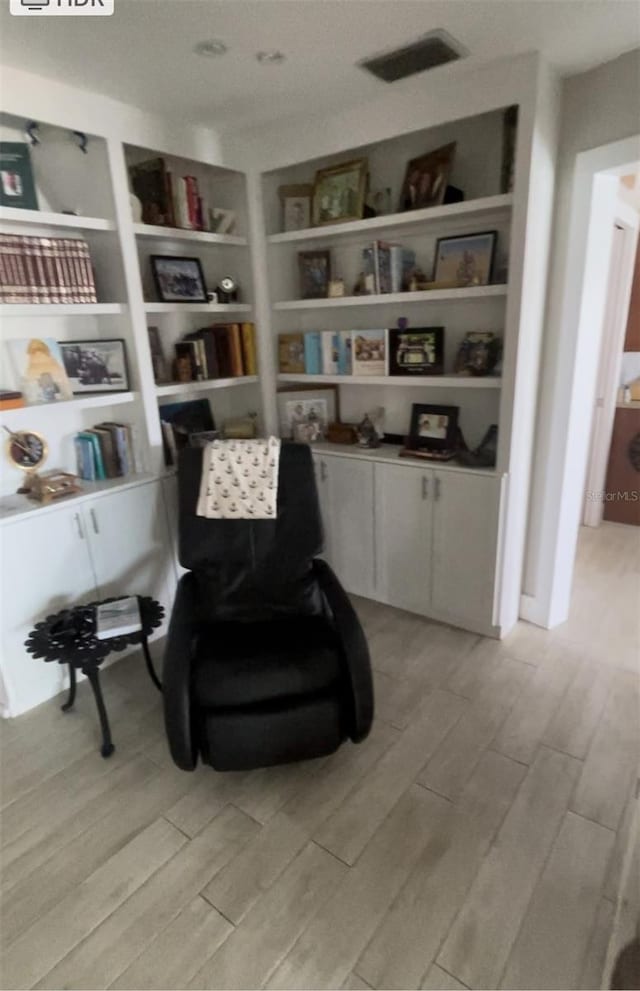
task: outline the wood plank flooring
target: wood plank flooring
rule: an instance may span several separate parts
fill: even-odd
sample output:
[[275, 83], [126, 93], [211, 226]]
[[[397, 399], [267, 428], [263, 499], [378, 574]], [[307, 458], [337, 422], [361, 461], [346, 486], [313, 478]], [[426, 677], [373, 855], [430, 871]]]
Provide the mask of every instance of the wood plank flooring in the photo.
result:
[[2, 910], [0, 981], [2, 988], [430, 988], [600, 988], [614, 928], [626, 932], [630, 925], [617, 900], [633, 822], [640, 742], [638, 652], [640, 633], [630, 602], [640, 599], [639, 533], [608, 524], [581, 535], [574, 606], [568, 623], [550, 633], [523, 624], [499, 644], [364, 600], [354, 600], [370, 640], [378, 695], [376, 725], [361, 746], [346, 745], [328, 759], [247, 773], [220, 775], [205, 767], [189, 775], [174, 768], [165, 744], [160, 703], [138, 657], [127, 658], [104, 672], [104, 689], [117, 749], [108, 762], [99, 756], [97, 722], [87, 684], [79, 686], [75, 712], [63, 715], [57, 699], [0, 727]]

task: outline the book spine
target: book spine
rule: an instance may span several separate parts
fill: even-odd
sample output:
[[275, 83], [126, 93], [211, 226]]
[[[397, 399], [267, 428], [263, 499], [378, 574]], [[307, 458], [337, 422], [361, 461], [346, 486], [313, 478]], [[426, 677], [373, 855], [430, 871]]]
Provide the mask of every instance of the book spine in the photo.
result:
[[255, 327], [252, 322], [247, 322], [241, 324], [242, 347], [244, 371], [245, 375], [253, 376], [257, 375], [257, 357], [256, 348]]
[[185, 180], [187, 195], [188, 214], [190, 226], [194, 229], [199, 229], [198, 222], [198, 192], [197, 179], [192, 176], [186, 176]]
[[337, 373], [336, 349], [336, 334], [330, 332], [323, 332], [321, 338], [322, 360], [322, 374], [329, 375], [333, 375]]
[[110, 425], [109, 430], [114, 441], [119, 465], [119, 474], [122, 476], [127, 476], [131, 469], [127, 447], [126, 429], [122, 426], [116, 425]]
[[191, 224], [189, 218], [188, 198], [187, 177], [179, 177], [177, 181], [179, 190], [178, 194], [179, 206], [180, 227], [184, 229], [191, 229]]
[[79, 473], [84, 480], [92, 481], [96, 481], [96, 468], [94, 448], [93, 444], [90, 438], [82, 433], [76, 436], [76, 449]]
[[227, 378], [232, 377], [231, 348], [229, 329], [227, 325], [216, 325], [214, 328], [216, 348], [218, 359], [219, 375], [223, 378]]
[[237, 377], [242, 376], [244, 372], [242, 353], [241, 336], [240, 325], [235, 323], [230, 325], [229, 330], [229, 336], [231, 348], [231, 372], [232, 376]]
[[166, 169], [164, 178], [165, 184], [166, 214], [166, 218], [167, 225], [174, 228], [177, 227], [175, 209], [174, 180], [172, 172]]
[[71, 243], [72, 239], [61, 239], [61, 262], [66, 290], [68, 302], [73, 303], [77, 302], [76, 294], [74, 269], [71, 251]]
[[206, 359], [207, 363], [208, 377], [212, 379], [219, 377], [219, 368], [215, 340], [215, 332], [207, 327], [203, 332], [203, 342], [205, 349]]
[[319, 332], [308, 332], [304, 336], [305, 374], [322, 374], [322, 369], [321, 341]]
[[57, 284], [57, 279], [55, 265], [53, 255], [53, 248], [50, 238], [43, 237], [39, 239], [41, 244], [43, 264], [46, 283], [51, 303], [57, 304], [62, 302], [60, 290]]
[[338, 353], [337, 372], [341, 375], [352, 375], [351, 346], [351, 331], [341, 331], [337, 333], [338, 342], [337, 347]]
[[85, 302], [90, 303], [97, 303], [97, 297], [94, 276], [91, 261], [89, 247], [85, 240], [80, 240], [79, 245], [82, 267], [84, 275], [84, 288], [86, 296]]
[[74, 276], [74, 291], [75, 301], [79, 303], [85, 302], [84, 276], [79, 239], [74, 239], [70, 241], [70, 247]]
[[364, 282], [365, 290], [367, 294], [376, 294], [375, 254], [373, 247], [367, 247], [362, 250]]
[[198, 358], [202, 373], [202, 379], [209, 379], [208, 367], [204, 343], [201, 336], [196, 339]]
[[70, 298], [70, 289], [65, 282], [62, 260], [62, 247], [63, 241], [59, 238], [51, 238], [53, 268], [55, 273], [56, 284], [61, 302], [68, 303], [72, 301]]

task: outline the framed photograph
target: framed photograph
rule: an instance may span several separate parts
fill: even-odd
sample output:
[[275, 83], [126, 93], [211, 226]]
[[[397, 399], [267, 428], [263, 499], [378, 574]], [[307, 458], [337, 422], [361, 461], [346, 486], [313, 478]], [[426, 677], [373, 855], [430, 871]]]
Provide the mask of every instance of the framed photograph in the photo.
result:
[[432, 327], [430, 328], [414, 328], [403, 330], [395, 328], [389, 330], [389, 374], [395, 376], [420, 376], [441, 375], [444, 371], [444, 327]]
[[60, 345], [53, 338], [27, 338], [6, 341], [13, 366], [16, 386], [22, 392], [26, 404], [48, 403], [72, 399], [73, 395], [72, 386], [64, 363]]
[[186, 303], [207, 302], [206, 286], [201, 264], [199, 258], [191, 258], [153, 255], [150, 259], [154, 278], [160, 302], [182, 302]]
[[339, 419], [338, 391], [336, 386], [315, 386], [311, 385], [278, 390], [277, 397], [278, 414], [281, 437], [305, 443], [310, 443], [326, 439], [329, 424]]
[[357, 159], [316, 172], [313, 193], [313, 203], [312, 218], [314, 226], [362, 219], [365, 202], [368, 166], [367, 159]]
[[459, 407], [443, 405], [413, 404], [412, 410], [408, 444], [409, 449], [420, 451], [440, 451], [453, 449], [456, 443]]
[[309, 251], [298, 252], [298, 259], [300, 278], [300, 295], [302, 299], [326, 298], [328, 294], [328, 289], [331, 278], [331, 255], [329, 250], [313, 250]]
[[441, 238], [436, 243], [433, 280], [437, 282], [443, 281], [457, 284], [459, 286], [469, 286], [488, 285], [492, 278], [497, 238], [497, 231], [489, 231], [475, 234]]
[[126, 356], [125, 341], [120, 339], [63, 342], [59, 344], [65, 369], [74, 395], [98, 392], [117, 392], [130, 390]]
[[431, 152], [413, 159], [408, 162], [400, 199], [399, 210], [404, 211], [431, 207], [441, 205], [444, 199], [456, 147], [454, 142]]
[[295, 185], [287, 185], [279, 187], [278, 192], [282, 206], [282, 216], [281, 227], [284, 232], [301, 230], [311, 226], [311, 206], [313, 191], [313, 186], [309, 184], [297, 184]]
[[355, 330], [351, 332], [352, 375], [357, 376], [383, 376], [387, 374], [386, 354], [387, 350], [387, 329], [378, 330]]

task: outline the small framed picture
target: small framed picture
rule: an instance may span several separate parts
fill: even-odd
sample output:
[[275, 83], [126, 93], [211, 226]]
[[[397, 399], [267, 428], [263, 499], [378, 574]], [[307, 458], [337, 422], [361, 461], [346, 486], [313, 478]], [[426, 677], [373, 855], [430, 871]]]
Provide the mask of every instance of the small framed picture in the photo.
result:
[[282, 230], [286, 232], [302, 230], [311, 226], [311, 205], [313, 190], [313, 186], [309, 184], [294, 184], [279, 187], [278, 192], [282, 206]]
[[357, 159], [316, 172], [313, 194], [313, 208], [312, 215], [313, 225], [321, 225], [362, 219], [365, 202], [368, 166], [367, 159]]
[[207, 302], [207, 294], [205, 280], [199, 258], [191, 258], [153, 255], [150, 259], [154, 278], [160, 302], [182, 302], [186, 303]]
[[408, 162], [400, 200], [399, 209], [403, 211], [426, 208], [441, 205], [444, 199], [457, 143], [453, 142]]
[[339, 419], [338, 391], [336, 386], [296, 386], [289, 389], [278, 389], [277, 400], [280, 433], [282, 437], [305, 443], [311, 443], [326, 439], [329, 424]]
[[497, 235], [496, 230], [474, 234], [442, 238], [436, 242], [433, 281], [438, 282], [442, 281], [455, 283], [459, 286], [470, 286], [489, 285], [493, 272]]
[[432, 327], [430, 328], [413, 328], [404, 330], [393, 328], [389, 330], [389, 374], [395, 376], [423, 376], [444, 374], [444, 327]]
[[300, 278], [300, 294], [302, 299], [325, 298], [328, 294], [328, 289], [331, 278], [331, 255], [329, 250], [313, 250], [309, 251], [298, 252], [298, 258]]
[[441, 451], [454, 449], [456, 442], [459, 407], [455, 406], [420, 404], [412, 404], [412, 410], [408, 444], [409, 449], [420, 451]]
[[99, 392], [113, 392], [128, 391], [130, 387], [126, 356], [126, 347], [123, 339], [99, 339], [94, 340], [67, 342], [59, 342], [63, 362], [74, 395]]

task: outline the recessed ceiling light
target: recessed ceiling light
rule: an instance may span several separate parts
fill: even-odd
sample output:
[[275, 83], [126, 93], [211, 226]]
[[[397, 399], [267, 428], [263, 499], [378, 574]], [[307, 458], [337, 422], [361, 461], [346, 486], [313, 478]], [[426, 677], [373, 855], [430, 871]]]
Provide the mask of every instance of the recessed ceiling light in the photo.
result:
[[267, 51], [260, 51], [256, 53], [256, 58], [260, 63], [267, 64], [278, 64], [284, 62], [286, 58], [285, 54], [281, 51], [277, 50], [271, 50]]
[[227, 52], [227, 45], [222, 41], [218, 39], [211, 39], [198, 43], [194, 48], [194, 52], [199, 55], [207, 57], [215, 57], [223, 55]]

